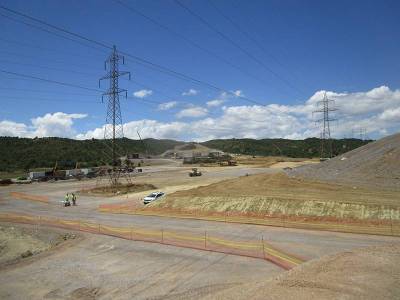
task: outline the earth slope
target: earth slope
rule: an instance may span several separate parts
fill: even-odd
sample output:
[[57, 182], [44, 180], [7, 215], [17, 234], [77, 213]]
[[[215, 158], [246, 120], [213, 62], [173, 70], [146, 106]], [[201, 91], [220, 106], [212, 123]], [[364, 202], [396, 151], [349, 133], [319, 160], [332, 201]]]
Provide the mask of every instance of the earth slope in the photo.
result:
[[292, 170], [289, 174], [295, 176], [326, 181], [330, 181], [357, 186], [379, 187], [400, 190], [400, 133], [398, 133], [384, 138], [351, 151], [319, 164], [303, 166]]

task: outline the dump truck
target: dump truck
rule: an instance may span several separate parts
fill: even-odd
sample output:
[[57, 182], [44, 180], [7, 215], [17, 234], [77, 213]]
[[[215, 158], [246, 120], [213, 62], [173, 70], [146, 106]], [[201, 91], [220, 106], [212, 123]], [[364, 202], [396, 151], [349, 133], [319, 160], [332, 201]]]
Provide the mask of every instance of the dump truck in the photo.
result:
[[201, 176], [203, 174], [196, 168], [192, 168], [192, 170], [189, 174], [190, 178], [191, 177]]

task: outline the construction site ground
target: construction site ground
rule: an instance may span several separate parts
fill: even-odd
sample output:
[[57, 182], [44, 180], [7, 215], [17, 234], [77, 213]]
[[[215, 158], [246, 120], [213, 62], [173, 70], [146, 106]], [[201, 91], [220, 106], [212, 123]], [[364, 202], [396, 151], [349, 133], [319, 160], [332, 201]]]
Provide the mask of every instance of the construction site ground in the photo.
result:
[[[17, 263], [0, 271], [0, 298], [15, 299], [27, 298], [36, 299], [133, 299], [168, 299], [225, 298], [224, 291], [233, 299], [249, 298], [249, 294], [231, 293], [231, 289], [249, 283], [262, 284], [287, 271], [268, 261], [241, 256], [130, 240], [95, 234], [79, 233], [82, 238], [69, 242], [68, 246], [50, 250], [51, 255], [32, 257], [29, 263]], [[366, 235], [240, 224], [226, 223], [188, 219], [122, 214], [112, 214], [99, 212], [98, 205], [130, 201], [142, 206], [141, 199], [146, 192], [110, 197], [82, 195], [78, 197], [78, 206], [64, 208], [60, 202], [67, 192], [74, 192], [96, 186], [96, 179], [91, 180], [49, 182], [0, 187], [0, 213], [25, 214], [59, 219], [78, 220], [109, 225], [184, 232], [188, 234], [217, 236], [229, 240], [264, 240], [275, 247], [305, 260], [316, 260], [326, 255], [339, 255], [344, 251], [354, 251], [365, 246], [378, 246], [395, 244], [400, 242], [399, 238], [373, 235]], [[187, 190], [239, 177], [250, 178], [252, 174], [276, 174], [283, 171], [279, 168], [273, 168], [241, 165], [236, 167], [217, 167], [201, 168], [203, 176], [191, 178], [187, 175], [191, 167], [164, 165], [145, 168], [144, 173], [134, 179], [138, 183], [149, 183], [168, 194], [178, 191]], [[310, 288], [316, 293], [320, 292], [320, 286], [316, 285]], [[55, 230], [60, 233], [64, 230], [39, 227], [39, 230]], [[268, 299], [268, 293], [263, 289], [264, 299]], [[343, 285], [351, 283], [337, 282]]]

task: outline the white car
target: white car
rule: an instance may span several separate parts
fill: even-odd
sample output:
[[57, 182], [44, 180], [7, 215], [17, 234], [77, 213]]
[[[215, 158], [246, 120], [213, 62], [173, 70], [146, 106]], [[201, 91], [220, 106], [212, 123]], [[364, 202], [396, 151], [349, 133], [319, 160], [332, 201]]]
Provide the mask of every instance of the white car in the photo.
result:
[[154, 192], [144, 198], [143, 201], [144, 204], [147, 204], [151, 202], [159, 199], [165, 195], [165, 193], [163, 192]]

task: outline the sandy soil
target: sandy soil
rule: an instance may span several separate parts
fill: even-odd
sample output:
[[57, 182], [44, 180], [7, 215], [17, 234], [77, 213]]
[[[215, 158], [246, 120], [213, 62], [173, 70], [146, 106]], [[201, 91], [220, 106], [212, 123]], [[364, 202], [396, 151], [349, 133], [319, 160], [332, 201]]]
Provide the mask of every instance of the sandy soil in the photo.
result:
[[0, 224], [0, 268], [12, 264], [16, 263], [26, 258], [33, 256], [50, 249], [58, 245], [68, 239], [75, 237], [75, 235], [67, 234], [61, 234], [50, 230], [40, 229], [39, 231], [38, 227], [4, 224]]
[[400, 208], [397, 192], [383, 190], [360, 188], [354, 188], [337, 184], [330, 184], [298, 178], [292, 178], [283, 173], [275, 174], [261, 174], [250, 176], [245, 176], [187, 190], [175, 192], [162, 201], [152, 203], [146, 209], [162, 208], [176, 210], [191, 210], [225, 212], [256, 213], [274, 215], [279, 214], [299, 216], [319, 216], [341, 218], [372, 219], [383, 220], [400, 220]]
[[400, 299], [400, 243], [391, 245], [369, 247], [340, 253], [309, 262], [266, 282], [260, 282], [241, 285], [226, 291], [220, 292], [204, 299], [296, 299], [300, 300], [319, 299], [369, 299], [373, 300], [380, 299]]
[[166, 298], [175, 299], [181, 295], [186, 295], [184, 299], [197, 299], [242, 283], [262, 277], [266, 279], [281, 273], [283, 269], [269, 263], [253, 259], [228, 255], [167, 246], [160, 246], [150, 243], [134, 242], [111, 237], [91, 235], [84, 235], [84, 239], [75, 245], [62, 249], [47, 256], [26, 264], [4, 270], [0, 274], [0, 299], [162, 299]]

